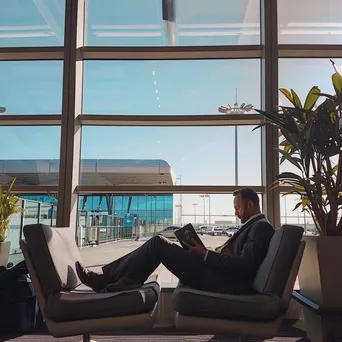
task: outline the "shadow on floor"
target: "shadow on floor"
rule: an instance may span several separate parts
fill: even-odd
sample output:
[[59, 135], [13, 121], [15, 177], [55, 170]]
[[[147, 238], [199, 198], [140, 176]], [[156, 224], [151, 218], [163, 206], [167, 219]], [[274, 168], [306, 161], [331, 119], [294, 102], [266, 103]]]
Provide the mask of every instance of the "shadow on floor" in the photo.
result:
[[[175, 330], [173, 326], [161, 328], [157, 327], [151, 330], [142, 332], [140, 331], [127, 331], [99, 334], [95, 334], [93, 337], [96, 341], [101, 342], [118, 341], [145, 342], [210, 342], [238, 342], [238, 337], [232, 337], [208, 334], [198, 334]], [[257, 342], [267, 341], [278, 342], [311, 342], [305, 338], [306, 336], [305, 332], [301, 328], [301, 324], [297, 324], [297, 321], [285, 321], [275, 338], [271, 340], [257, 339], [250, 339], [250, 341]], [[13, 335], [0, 336], [0, 341], [27, 342], [51, 342], [55, 341], [62, 342], [73, 342], [80, 341], [82, 337], [78, 336], [55, 339], [50, 335], [45, 327], [43, 327], [38, 331], [25, 335], [11, 334]]]

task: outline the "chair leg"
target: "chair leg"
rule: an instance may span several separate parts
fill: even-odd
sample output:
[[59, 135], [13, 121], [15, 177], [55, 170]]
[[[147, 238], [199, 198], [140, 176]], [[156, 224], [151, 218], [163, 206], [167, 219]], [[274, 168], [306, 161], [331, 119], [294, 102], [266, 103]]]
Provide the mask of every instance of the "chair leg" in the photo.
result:
[[83, 336], [83, 340], [81, 341], [86, 342], [91, 342], [90, 334], [84, 334]]
[[91, 335], [89, 334], [84, 334], [83, 337], [82, 342], [96, 342], [96, 341], [91, 339]]
[[239, 336], [239, 342], [248, 342], [248, 337], [244, 336]]

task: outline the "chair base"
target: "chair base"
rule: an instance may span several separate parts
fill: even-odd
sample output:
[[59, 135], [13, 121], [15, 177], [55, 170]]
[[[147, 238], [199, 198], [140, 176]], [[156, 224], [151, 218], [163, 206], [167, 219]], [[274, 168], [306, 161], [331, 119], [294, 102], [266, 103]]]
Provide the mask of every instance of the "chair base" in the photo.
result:
[[91, 335], [89, 334], [84, 334], [81, 342], [98, 342], [96, 341], [92, 339], [91, 340]]

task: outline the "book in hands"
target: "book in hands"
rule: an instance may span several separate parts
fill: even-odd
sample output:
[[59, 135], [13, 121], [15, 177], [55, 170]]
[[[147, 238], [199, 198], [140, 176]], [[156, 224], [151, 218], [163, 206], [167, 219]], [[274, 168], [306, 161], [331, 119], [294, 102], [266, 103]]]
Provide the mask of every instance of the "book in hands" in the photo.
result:
[[190, 249], [183, 243], [185, 242], [190, 245], [193, 245], [192, 239], [193, 239], [199, 244], [206, 248], [203, 243], [202, 241], [196, 232], [193, 226], [190, 223], [175, 231], [174, 233], [176, 237], [184, 249]]

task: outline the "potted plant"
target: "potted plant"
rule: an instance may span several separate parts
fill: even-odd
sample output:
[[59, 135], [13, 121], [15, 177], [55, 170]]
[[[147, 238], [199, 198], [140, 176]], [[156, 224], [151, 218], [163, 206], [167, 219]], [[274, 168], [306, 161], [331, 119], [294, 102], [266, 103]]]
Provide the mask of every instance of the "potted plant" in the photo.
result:
[[[342, 158], [342, 73], [332, 60], [335, 73], [331, 76], [335, 94], [323, 94], [317, 86], [311, 88], [303, 104], [294, 90], [280, 89], [281, 93], [288, 99], [293, 106], [281, 106], [272, 112], [257, 111], [266, 118], [265, 124], [270, 124], [278, 128], [281, 139], [279, 150], [281, 157], [280, 164], [287, 159], [299, 172], [284, 172], [278, 175], [273, 187], [282, 185], [287, 187], [286, 194], [297, 194], [300, 199], [294, 210], [300, 207], [311, 215], [319, 236], [304, 236], [306, 246], [299, 272], [299, 279], [300, 291], [304, 296], [321, 305], [328, 307], [342, 308], [342, 269], [338, 263], [342, 258]], [[310, 311], [304, 308], [304, 315], [308, 337], [312, 341], [327, 341], [323, 335], [326, 328], [325, 324], [332, 324]], [[335, 319], [335, 327], [342, 322]]]
[[15, 177], [9, 187], [7, 191], [3, 190], [0, 183], [0, 266], [7, 266], [8, 258], [10, 250], [10, 241], [6, 241], [7, 233], [10, 227], [10, 215], [17, 213], [22, 213], [22, 209], [19, 205], [20, 199], [12, 190], [14, 184], [16, 180]]

